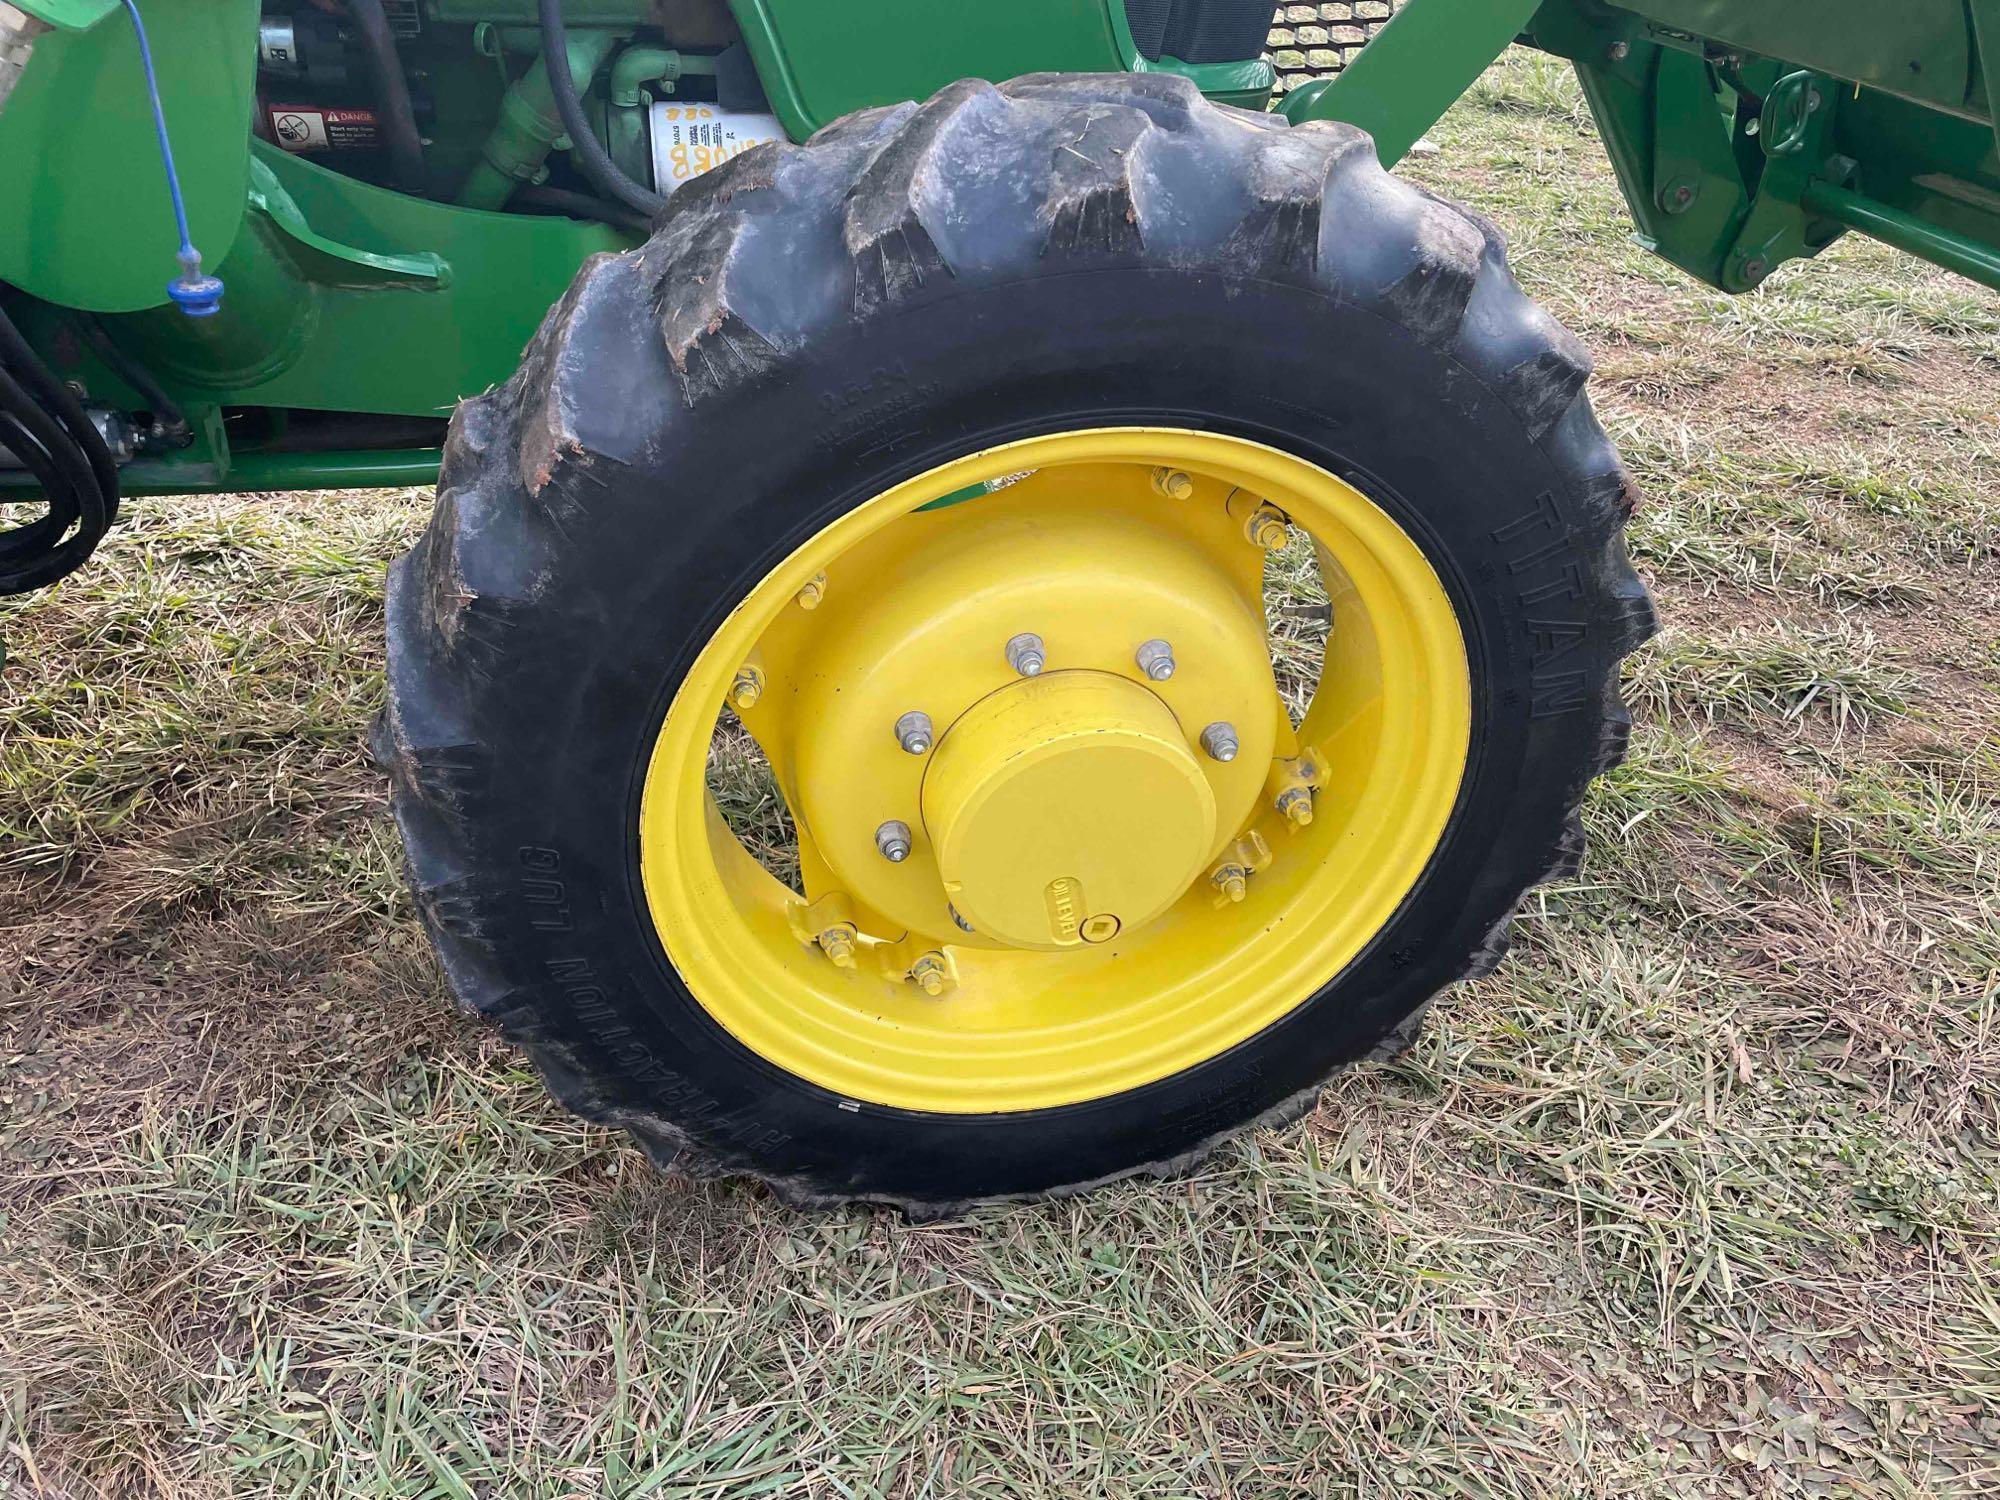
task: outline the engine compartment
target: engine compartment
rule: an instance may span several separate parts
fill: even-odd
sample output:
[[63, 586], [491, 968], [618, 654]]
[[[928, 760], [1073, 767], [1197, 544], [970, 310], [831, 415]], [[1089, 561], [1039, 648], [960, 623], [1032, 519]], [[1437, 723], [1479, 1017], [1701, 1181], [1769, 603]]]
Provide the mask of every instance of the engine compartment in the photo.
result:
[[[625, 227], [635, 216], [579, 170], [556, 105], [534, 5], [450, 0], [378, 0], [386, 46], [372, 46], [365, 7], [324, 0], [282, 0], [264, 5], [259, 18], [254, 133], [273, 147], [347, 176], [458, 206], [597, 219]], [[586, 2], [564, 7], [569, 70], [593, 136], [626, 178], [662, 195], [761, 141], [785, 140], [733, 15], [720, 0], [620, 3]]]

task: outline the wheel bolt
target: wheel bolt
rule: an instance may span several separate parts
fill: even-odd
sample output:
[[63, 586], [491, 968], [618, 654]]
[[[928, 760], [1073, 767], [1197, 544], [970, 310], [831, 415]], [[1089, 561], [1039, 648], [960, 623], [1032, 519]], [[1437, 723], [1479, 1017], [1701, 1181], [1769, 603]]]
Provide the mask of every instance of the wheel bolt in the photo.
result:
[[827, 958], [839, 967], [855, 967], [855, 952], [856, 928], [850, 923], [838, 923], [819, 933], [816, 940]]
[[927, 713], [920, 711], [911, 711], [900, 716], [895, 725], [895, 735], [902, 749], [911, 755], [922, 755], [928, 752], [934, 743], [933, 723]]
[[806, 582], [797, 593], [796, 600], [801, 609], [809, 611], [815, 609], [823, 599], [826, 586], [826, 574], [822, 571]]
[[1194, 482], [1186, 472], [1166, 467], [1156, 467], [1152, 474], [1153, 487], [1161, 494], [1175, 500], [1185, 500], [1194, 493]]
[[1215, 721], [1206, 726], [1201, 733], [1201, 744], [1204, 750], [1211, 758], [1220, 762], [1230, 762], [1237, 756], [1240, 746], [1235, 727], [1227, 721]]
[[950, 975], [941, 953], [927, 952], [917, 959], [910, 971], [910, 977], [928, 997], [937, 998], [944, 994], [950, 982]]
[[1239, 865], [1226, 865], [1214, 873], [1212, 881], [1217, 890], [1232, 903], [1241, 903], [1247, 897], [1247, 871]]
[[731, 704], [740, 711], [754, 707], [761, 697], [764, 686], [763, 672], [753, 665], [746, 664], [738, 670], [728, 694]]
[[1011, 667], [1022, 677], [1035, 677], [1043, 671], [1046, 661], [1044, 644], [1040, 636], [1030, 631], [1012, 636], [1005, 645], [1005, 656]]
[[1155, 681], [1166, 681], [1174, 676], [1176, 664], [1171, 644], [1164, 639], [1154, 638], [1139, 646], [1135, 654], [1136, 663], [1149, 679]]
[[1314, 812], [1313, 793], [1309, 787], [1299, 786], [1287, 790], [1276, 798], [1275, 807], [1293, 826], [1302, 828], [1313, 822]]
[[907, 824], [900, 820], [890, 820], [882, 823], [876, 831], [875, 841], [880, 854], [892, 863], [901, 863], [909, 856], [912, 846], [911, 830]]
[[1288, 544], [1288, 533], [1284, 518], [1274, 509], [1267, 506], [1259, 509], [1245, 523], [1245, 536], [1252, 544], [1266, 551], [1280, 551]]

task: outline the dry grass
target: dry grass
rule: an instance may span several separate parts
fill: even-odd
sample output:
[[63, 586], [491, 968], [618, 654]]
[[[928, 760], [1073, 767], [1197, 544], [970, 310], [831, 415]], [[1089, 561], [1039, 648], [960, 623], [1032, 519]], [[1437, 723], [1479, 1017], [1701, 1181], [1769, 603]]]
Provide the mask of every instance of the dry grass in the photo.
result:
[[[1629, 245], [1615, 189], [1569, 83], [1527, 58], [1493, 72], [1411, 170], [1510, 226], [1523, 279], [1598, 351], [1600, 401], [1651, 496], [1633, 538], [1675, 632], [1633, 671], [1647, 716], [1628, 765], [1593, 794], [1585, 874], [1534, 899], [1507, 965], [1449, 1000], [1408, 1059], [1344, 1078], [1305, 1127], [1242, 1141], [1185, 1184], [1134, 1186], [922, 1228], [867, 1210], [800, 1217], [751, 1187], [662, 1180], [622, 1141], [557, 1113], [515, 1055], [451, 1011], [398, 886], [392, 838], [360, 734], [381, 689], [380, 571], [425, 515], [414, 493], [145, 502], [84, 576], [0, 615], [10, 649], [0, 723], [0, 1493], [342, 1496], [1384, 1495], [1972, 1496], [2000, 1490], [2000, 1001], [2000, 553], [1993, 393], [2000, 301], [1867, 246], [1846, 246], [1737, 303], [1694, 289]], [[1312, 649], [1310, 608], [1284, 618], [1293, 653]]]

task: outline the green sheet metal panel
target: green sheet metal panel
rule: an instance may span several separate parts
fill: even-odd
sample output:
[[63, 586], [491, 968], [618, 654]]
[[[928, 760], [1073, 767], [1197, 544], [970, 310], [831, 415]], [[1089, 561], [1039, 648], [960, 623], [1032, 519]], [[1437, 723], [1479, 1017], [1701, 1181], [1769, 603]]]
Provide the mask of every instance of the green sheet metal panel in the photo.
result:
[[1965, 0], [1770, 0], [1607, 0], [1615, 8], [1632, 12], [1660, 25], [1954, 111], [1982, 110], [1985, 100], [1974, 95], [1973, 49]]
[[[40, 37], [0, 123], [0, 279], [53, 302], [104, 312], [131, 311], [164, 304], [178, 242], [134, 32], [121, 12], [85, 30], [55, 30]], [[212, 268], [231, 247], [244, 211], [251, 103], [254, 84], [257, 0], [148, 0], [144, 8], [194, 241]]]
[[865, 4], [832, 3], [828, 0], [731, 0], [732, 7], [775, 113], [795, 140], [854, 108], [925, 97], [954, 80], [970, 76], [996, 81], [1036, 71], [1106, 72], [1126, 70], [1132, 61], [1121, 0], [1010, 0], [939, 7], [934, 0], [872, 0]]
[[347, 178], [258, 142], [260, 207], [220, 274], [239, 277], [241, 295], [198, 324], [167, 308], [116, 321], [113, 329], [177, 391], [197, 401], [442, 416], [458, 401], [508, 377], [546, 312], [591, 253], [628, 248], [632, 239], [606, 227], [562, 218], [485, 212], [417, 199]]

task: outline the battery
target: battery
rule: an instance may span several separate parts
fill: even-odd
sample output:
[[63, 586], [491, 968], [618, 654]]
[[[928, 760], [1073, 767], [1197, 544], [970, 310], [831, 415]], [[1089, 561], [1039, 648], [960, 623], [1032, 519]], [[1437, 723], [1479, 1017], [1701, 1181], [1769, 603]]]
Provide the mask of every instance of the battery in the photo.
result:
[[655, 191], [667, 196], [684, 183], [756, 145], [789, 139], [775, 116], [765, 113], [725, 110], [711, 103], [653, 103], [649, 116]]

